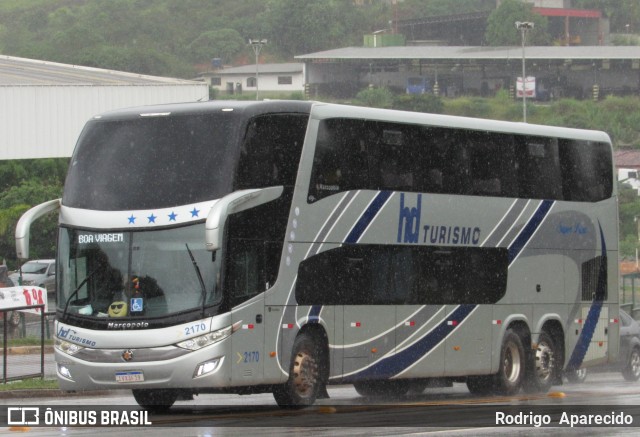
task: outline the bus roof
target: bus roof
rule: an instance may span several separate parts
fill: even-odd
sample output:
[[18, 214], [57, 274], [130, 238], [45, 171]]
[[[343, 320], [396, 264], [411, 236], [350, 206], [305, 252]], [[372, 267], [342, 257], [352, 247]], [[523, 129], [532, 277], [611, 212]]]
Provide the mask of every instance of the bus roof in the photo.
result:
[[166, 115], [178, 115], [212, 113], [219, 112], [225, 110], [246, 112], [248, 114], [257, 114], [271, 112], [288, 112], [309, 113], [313, 102], [299, 101], [271, 100], [266, 101], [233, 101], [213, 100], [211, 101], [140, 106], [120, 109], [107, 112], [94, 116], [93, 119], [103, 119], [108, 120], [137, 118], [141, 116]]
[[436, 114], [382, 109], [333, 104], [316, 103], [311, 116], [316, 119], [337, 118], [365, 118], [369, 120], [376, 120], [400, 123], [415, 124], [463, 129], [531, 135], [567, 138], [610, 143], [610, 139], [607, 133], [600, 131], [570, 128], [486, 119]]

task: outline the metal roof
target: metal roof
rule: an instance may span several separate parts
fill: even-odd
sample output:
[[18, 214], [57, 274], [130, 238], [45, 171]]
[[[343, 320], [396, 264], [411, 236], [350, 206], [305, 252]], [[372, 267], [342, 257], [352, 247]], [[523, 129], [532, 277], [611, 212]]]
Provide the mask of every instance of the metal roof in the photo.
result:
[[616, 167], [621, 168], [640, 168], [640, 151], [636, 150], [615, 150], [614, 153], [614, 160]]
[[[522, 58], [522, 46], [496, 47], [474, 46], [388, 46], [375, 48], [365, 47], [348, 47], [295, 56], [295, 58], [305, 61], [313, 60], [324, 61], [375, 59], [387, 59], [392, 60], [405, 59], [450, 60], [505, 60]], [[526, 59], [564, 60], [569, 59], [577, 60], [584, 59], [640, 59], [640, 46], [526, 46]]]
[[151, 85], [192, 85], [197, 82], [181, 79], [160, 77], [82, 66], [57, 63], [52, 62], [0, 55], [0, 86], [62, 86], [66, 85], [81, 86], [121, 86], [134, 85], [138, 86]]
[[[263, 74], [270, 73], [302, 73], [303, 69], [303, 63], [276, 63], [272, 64], [258, 64], [258, 72]], [[256, 70], [256, 64], [245, 65], [236, 67], [224, 68], [224, 69], [206, 72], [207, 75], [219, 75], [242, 74], [255, 74]]]

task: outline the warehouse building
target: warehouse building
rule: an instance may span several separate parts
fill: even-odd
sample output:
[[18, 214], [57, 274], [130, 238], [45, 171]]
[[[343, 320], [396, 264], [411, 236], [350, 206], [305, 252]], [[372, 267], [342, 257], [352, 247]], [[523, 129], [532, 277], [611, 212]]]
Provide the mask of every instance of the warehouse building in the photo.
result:
[[143, 105], [209, 100], [209, 89], [206, 83], [179, 79], [159, 77], [6, 56], [0, 56], [0, 139], [0, 159], [13, 159], [70, 157], [80, 132], [86, 121], [96, 114], [119, 108]]

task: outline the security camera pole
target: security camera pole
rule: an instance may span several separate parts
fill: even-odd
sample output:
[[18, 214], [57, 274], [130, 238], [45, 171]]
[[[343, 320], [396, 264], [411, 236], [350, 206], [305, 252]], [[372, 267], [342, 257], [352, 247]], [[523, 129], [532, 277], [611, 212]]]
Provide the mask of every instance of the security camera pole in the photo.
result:
[[263, 46], [267, 44], [267, 39], [249, 39], [249, 43], [252, 47], [255, 54], [256, 72], [256, 100], [259, 100], [259, 83], [258, 79], [259, 73], [258, 71], [259, 57], [260, 52]]
[[523, 122], [527, 123], [526, 93], [526, 86], [525, 63], [525, 48], [526, 32], [534, 28], [534, 22], [524, 22], [516, 21], [515, 24], [516, 28], [521, 31], [522, 47], [522, 87], [523, 109]]

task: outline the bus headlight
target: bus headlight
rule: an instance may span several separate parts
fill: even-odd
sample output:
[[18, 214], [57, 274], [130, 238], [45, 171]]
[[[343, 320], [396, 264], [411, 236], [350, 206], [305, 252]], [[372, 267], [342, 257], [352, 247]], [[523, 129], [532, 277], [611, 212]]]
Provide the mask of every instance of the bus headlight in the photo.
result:
[[84, 347], [56, 338], [54, 346], [58, 350], [68, 355], [74, 355], [84, 348]]
[[232, 327], [231, 326], [215, 331], [214, 331], [198, 337], [192, 338], [176, 344], [178, 347], [194, 351], [218, 342], [223, 340], [231, 335], [232, 331]]

